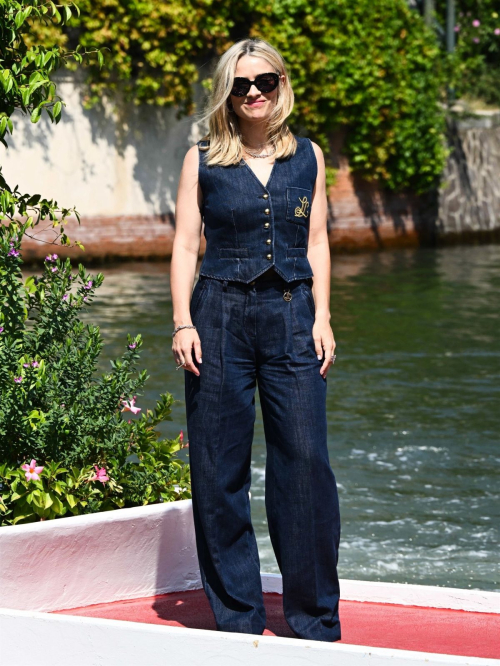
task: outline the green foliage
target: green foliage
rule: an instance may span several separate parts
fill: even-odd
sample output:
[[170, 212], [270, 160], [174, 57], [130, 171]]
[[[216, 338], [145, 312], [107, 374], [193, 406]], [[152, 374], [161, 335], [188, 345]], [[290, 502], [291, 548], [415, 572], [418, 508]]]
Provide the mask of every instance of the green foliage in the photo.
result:
[[[92, 61], [87, 69], [88, 105], [96, 104], [106, 94], [134, 102], [177, 107], [179, 115], [193, 113], [193, 84], [202, 79], [207, 89], [213, 59], [236, 41], [249, 36], [265, 38], [282, 51], [289, 65], [296, 96], [296, 107], [290, 124], [297, 133], [306, 133], [328, 152], [329, 137], [338, 127], [346, 131], [345, 152], [350, 159], [352, 169], [394, 190], [409, 188], [421, 193], [436, 184], [446, 160], [444, 95], [448, 63], [434, 35], [417, 12], [409, 9], [405, 0], [274, 0], [228, 1], [172, 0], [82, 0], [81, 11], [65, 34], [68, 44], [97, 45], [107, 49], [104, 68]], [[43, 42], [51, 40], [49, 28], [34, 26]]]
[[27, 480], [25, 473], [20, 467], [9, 466], [6, 462], [0, 466], [0, 526], [26, 523], [58, 518], [68, 515], [79, 515], [181, 499], [187, 499], [191, 497], [188, 467], [173, 456], [183, 446], [179, 438], [168, 443], [156, 444], [153, 452], [143, 451], [137, 461], [119, 465], [116, 459], [110, 458], [107, 463], [105, 480], [100, 480], [97, 466], [62, 468], [61, 463], [51, 462], [44, 465], [38, 480]]
[[[500, 106], [500, 6], [498, 0], [458, 0], [457, 5], [456, 46], [453, 82], [457, 96], [464, 96], [481, 100], [487, 104]], [[445, 0], [439, 0], [437, 7], [437, 15], [443, 25], [445, 21], [446, 11]]]
[[443, 167], [447, 152], [444, 145], [445, 117], [441, 104], [444, 75], [440, 51], [433, 33], [427, 29], [419, 15], [408, 8], [406, 2], [390, 0], [360, 0], [353, 2], [346, 0], [322, 0], [312, 3], [307, 0], [282, 1], [275, 5], [274, 15], [262, 17], [258, 30], [254, 27], [251, 33], [260, 35], [278, 47], [290, 64], [294, 88], [297, 98], [294, 121], [302, 129], [307, 129], [324, 149], [328, 147], [328, 138], [335, 129], [344, 126], [348, 132], [344, 149], [350, 160], [351, 168], [370, 180], [376, 180], [395, 190], [410, 187], [419, 193], [434, 185]]
[[[182, 498], [190, 495], [186, 464], [172, 455], [180, 448], [179, 440], [161, 440], [156, 429], [159, 423], [171, 419], [172, 394], [161, 394], [155, 410], [148, 410], [136, 419], [124, 419], [123, 413], [141, 411], [134, 402], [148, 378], [146, 371], [136, 373], [135, 368], [142, 345], [142, 337], [129, 338], [122, 357], [111, 362], [111, 371], [96, 378], [95, 373], [103, 343], [98, 326], [82, 324], [78, 312], [90, 305], [105, 276], [100, 273], [92, 277], [80, 263], [75, 274], [68, 258], [64, 262], [54, 254], [47, 255], [42, 276], [22, 279], [20, 243], [24, 230], [24, 225], [0, 225], [0, 458], [3, 462], [0, 514], [0, 523], [30, 522], [35, 519], [57, 517], [69, 511], [73, 514]], [[48, 473], [34, 485], [23, 480], [20, 465], [32, 459], [47, 467]], [[94, 465], [104, 466], [111, 479], [104, 490], [88, 483]]]

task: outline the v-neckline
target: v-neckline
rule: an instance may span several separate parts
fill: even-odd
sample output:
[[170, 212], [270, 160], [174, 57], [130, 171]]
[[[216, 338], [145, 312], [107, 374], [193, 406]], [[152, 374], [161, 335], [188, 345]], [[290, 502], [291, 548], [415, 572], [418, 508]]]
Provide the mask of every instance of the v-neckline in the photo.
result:
[[261, 186], [267, 193], [269, 184], [273, 176], [277, 162], [277, 160], [275, 160], [272, 166], [272, 168], [268, 178], [265, 184], [261, 181], [253, 170], [246, 161], [242, 157], [242, 161], [253, 176]]

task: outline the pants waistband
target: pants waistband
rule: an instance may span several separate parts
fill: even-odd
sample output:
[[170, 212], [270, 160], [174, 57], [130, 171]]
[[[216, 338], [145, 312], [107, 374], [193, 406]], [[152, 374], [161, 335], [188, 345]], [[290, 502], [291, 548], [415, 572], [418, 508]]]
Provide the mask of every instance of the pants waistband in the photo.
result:
[[276, 272], [267, 271], [248, 283], [236, 280], [216, 278], [211, 278], [200, 275], [200, 279], [213, 279], [225, 286], [229, 285], [243, 289], [255, 288], [262, 288], [274, 286], [293, 288], [301, 283], [306, 283], [312, 286], [313, 277], [301, 278], [288, 282]]

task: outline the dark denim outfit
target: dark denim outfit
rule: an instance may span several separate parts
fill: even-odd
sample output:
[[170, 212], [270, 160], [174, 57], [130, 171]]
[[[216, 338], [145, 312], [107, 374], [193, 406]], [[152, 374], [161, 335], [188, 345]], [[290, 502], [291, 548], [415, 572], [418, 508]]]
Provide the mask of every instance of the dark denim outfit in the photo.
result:
[[200, 151], [200, 182], [203, 190], [207, 249], [191, 301], [191, 315], [201, 340], [203, 362], [197, 365], [201, 376], [185, 371], [185, 392], [196, 541], [202, 581], [219, 630], [262, 634], [266, 624], [258, 551], [250, 513], [251, 452], [255, 417], [255, 390], [258, 383], [267, 449], [265, 484], [265, 503], [271, 540], [283, 580], [283, 602], [286, 621], [299, 638], [332, 641], [340, 640], [338, 560], [340, 521], [337, 487], [327, 451], [326, 380], [319, 372], [322, 362], [316, 355], [312, 332], [315, 316], [311, 268], [307, 259], [308, 214], [316, 173], [316, 161], [310, 141], [298, 138], [299, 147], [292, 159], [276, 161], [269, 181], [265, 188], [246, 164], [229, 167], [205, 167]]

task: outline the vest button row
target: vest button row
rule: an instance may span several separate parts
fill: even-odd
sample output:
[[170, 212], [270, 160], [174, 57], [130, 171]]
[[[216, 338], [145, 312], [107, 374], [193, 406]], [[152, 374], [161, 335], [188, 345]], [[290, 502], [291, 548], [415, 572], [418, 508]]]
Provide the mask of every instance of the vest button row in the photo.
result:
[[266, 241], [267, 244], [270, 245], [272, 241], [271, 240], [269, 237]]
[[267, 193], [263, 195], [263, 199], [268, 199], [269, 197], [269, 196]]
[[267, 221], [264, 225], [265, 228], [269, 228], [270, 227], [270, 223], [268, 222]]
[[264, 212], [265, 212], [266, 215], [269, 215], [270, 213], [270, 209], [266, 208]]
[[266, 257], [267, 255], [267, 259], [270, 259], [268, 260], [272, 259], [272, 254], [267, 254]]

